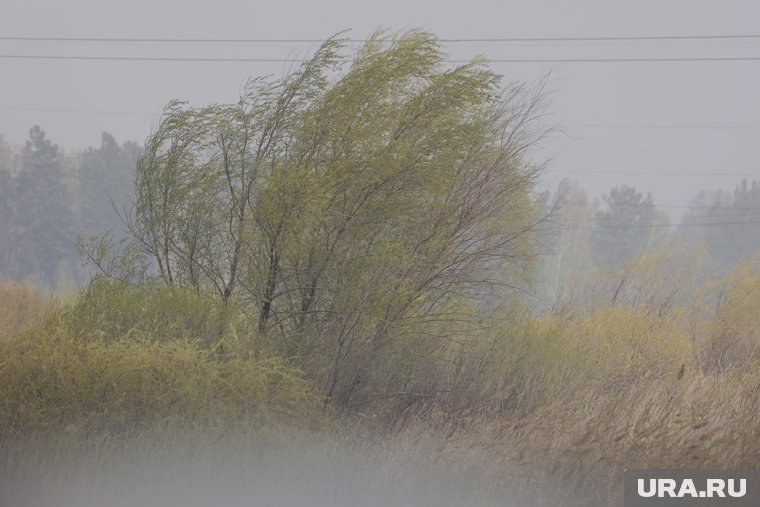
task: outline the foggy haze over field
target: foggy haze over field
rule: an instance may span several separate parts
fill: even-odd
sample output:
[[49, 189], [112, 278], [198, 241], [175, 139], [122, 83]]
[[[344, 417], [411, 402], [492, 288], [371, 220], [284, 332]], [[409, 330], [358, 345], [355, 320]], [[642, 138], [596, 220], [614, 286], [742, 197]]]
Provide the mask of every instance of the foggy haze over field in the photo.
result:
[[0, 507], [236, 506], [579, 507], [623, 505], [625, 470], [754, 470], [760, 468], [760, 94], [760, 3], [753, 0], [424, 2], [324, 2], [5, 0], [0, 11]]
[[[550, 189], [566, 176], [574, 179], [596, 199], [614, 185], [626, 183], [653, 194], [655, 201], [676, 217], [702, 188], [733, 189], [745, 174], [760, 175], [758, 133], [760, 65], [756, 60], [699, 62], [493, 63], [493, 68], [508, 80], [532, 81], [551, 71], [553, 95], [546, 124], [564, 126], [564, 133], [549, 138], [538, 158], [553, 159], [542, 181]], [[351, 2], [293, 3], [225, 1], [211, 3], [165, 2], [29, 2], [5, 1], [0, 24], [0, 36], [62, 37], [322, 39], [347, 28], [352, 38], [362, 38], [380, 26], [399, 31], [420, 26], [444, 38], [658, 36], [753, 33], [760, 7], [753, 1], [604, 2], [451, 2], [434, 4], [414, 2]], [[0, 58], [0, 133], [12, 144], [23, 144], [32, 125], [40, 124], [51, 139], [69, 151], [99, 144], [101, 131], [111, 132], [118, 141], [144, 141], [163, 106], [171, 99], [186, 99], [195, 105], [236, 100], [247, 78], [284, 72], [288, 65], [281, 62], [177, 62], [32, 60]], [[454, 59], [464, 59], [480, 54], [495, 59], [654, 58], [757, 56], [760, 39], [737, 40], [595, 41], [571, 42], [470, 42], [445, 45]], [[317, 48], [317, 43], [107, 43], [16, 41], [4, 40], [0, 42], [1, 55], [62, 55], [296, 59]], [[615, 174], [620, 173], [689, 173], [684, 175]]]
[[485, 480], [466, 468], [464, 463], [444, 465], [434, 459], [434, 449], [389, 449], [378, 455], [370, 455], [335, 443], [314, 445], [303, 443], [298, 449], [286, 447], [267, 454], [248, 449], [248, 454], [240, 453], [231, 441], [211, 448], [182, 451], [152, 447], [149, 453], [116, 453], [117, 457], [96, 465], [90, 457], [72, 454], [62, 459], [53, 458], [43, 466], [32, 471], [21, 465], [11, 477], [0, 478], [0, 500], [17, 507], [125, 507], [138, 505], [143, 507], [274, 506], [299, 507], [510, 507], [520, 505], [543, 506], [552, 504], [537, 494], [529, 501], [519, 497], [519, 489], [509, 485], [510, 474], [502, 481]]

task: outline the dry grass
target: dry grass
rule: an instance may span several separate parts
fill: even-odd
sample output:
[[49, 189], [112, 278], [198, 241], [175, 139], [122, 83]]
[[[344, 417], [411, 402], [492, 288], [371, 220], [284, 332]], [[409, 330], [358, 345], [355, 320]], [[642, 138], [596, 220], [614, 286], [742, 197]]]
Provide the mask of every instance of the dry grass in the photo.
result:
[[0, 277], [0, 340], [7, 339], [17, 336], [23, 329], [40, 322], [51, 315], [54, 308], [52, 297], [43, 291], [35, 288], [28, 284], [20, 284], [4, 281]]
[[592, 312], [576, 311], [565, 317], [530, 318], [520, 326], [509, 326], [475, 348], [456, 350], [457, 368], [447, 370], [448, 386], [468, 385], [434, 400], [420, 400], [413, 412], [399, 418], [396, 436], [407, 445], [418, 439], [435, 440], [442, 460], [467, 460], [495, 483], [506, 481], [514, 491], [538, 487], [544, 493], [547, 505], [622, 505], [622, 476], [625, 468], [756, 468], [760, 466], [760, 352], [760, 259], [754, 259], [738, 267], [733, 274], [702, 289], [692, 305], [663, 313], [660, 308], [608, 306]]
[[[667, 310], [619, 304], [558, 316], [513, 318], [509, 324], [478, 331], [418, 359], [405, 361], [404, 396], [380, 398], [326, 430], [311, 431], [309, 440], [340, 441], [325, 452], [336, 456], [345, 445], [361, 453], [388, 486], [404, 479], [398, 474], [421, 470], [439, 477], [459, 477], [458, 488], [474, 498], [531, 498], [521, 505], [620, 505], [623, 470], [628, 467], [696, 468], [723, 467], [760, 468], [760, 354], [760, 311], [760, 267], [756, 258], [739, 267], [731, 276], [705, 287], [689, 305]], [[181, 323], [206, 322], [224, 344], [236, 335], [234, 322], [230, 325], [209, 306], [201, 317], [197, 295], [150, 294], [154, 309], [146, 311], [135, 294], [128, 295], [124, 310], [102, 320], [85, 306], [64, 306], [59, 317], [42, 326], [29, 316], [5, 327], [7, 335], [0, 343], [1, 428], [5, 439], [43, 432], [74, 434], [91, 441], [96, 434], [120, 434], [140, 428], [187, 429], [269, 427], [280, 421], [299, 421], [313, 417], [316, 400], [306, 381], [282, 361], [256, 359], [256, 354], [220, 354], [216, 341], [206, 342]], [[31, 298], [21, 286], [1, 293]], [[180, 313], [186, 299], [195, 320]], [[149, 336], [161, 330], [172, 333], [171, 339]], [[161, 313], [161, 298], [167, 298], [169, 311]], [[118, 305], [118, 293], [108, 300]]]

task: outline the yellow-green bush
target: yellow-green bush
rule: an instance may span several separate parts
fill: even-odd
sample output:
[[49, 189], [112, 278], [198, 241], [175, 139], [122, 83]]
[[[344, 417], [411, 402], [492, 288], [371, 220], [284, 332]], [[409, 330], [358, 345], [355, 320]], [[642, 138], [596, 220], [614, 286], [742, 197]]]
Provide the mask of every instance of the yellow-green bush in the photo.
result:
[[756, 364], [760, 361], [760, 256], [756, 256], [738, 265], [735, 269], [720, 281], [706, 284], [701, 290], [697, 302], [698, 321], [694, 327], [700, 343], [700, 357], [702, 366], [709, 371], [721, 371]]
[[201, 349], [186, 341], [158, 342], [116, 340], [83, 342], [58, 329], [46, 334], [36, 330], [17, 339], [0, 343], [0, 436], [14, 438], [41, 432], [67, 432], [85, 435], [102, 434], [120, 435], [141, 430], [169, 430], [188, 426], [212, 432], [246, 427], [255, 429], [263, 424], [306, 421], [314, 415], [315, 399], [307, 385], [297, 372], [276, 360], [235, 359], [221, 360], [217, 354]]
[[26, 327], [39, 322], [43, 319], [50, 316], [54, 307], [52, 299], [48, 294], [27, 284], [20, 284], [9, 282], [4, 282], [0, 277], [0, 341], [8, 339], [15, 336]]
[[[741, 266], [731, 276], [706, 288], [696, 304], [683, 308], [625, 302], [589, 310], [580, 308], [561, 316], [539, 316], [513, 311], [510, 318], [482, 328], [448, 322], [410, 329], [393, 346], [380, 349], [366, 404], [353, 420], [361, 441], [366, 441], [366, 427], [385, 429], [384, 441], [435, 462], [457, 463], [489, 485], [512, 480], [518, 489], [539, 481], [563, 485], [564, 498], [593, 500], [608, 505], [619, 499], [621, 474], [625, 467], [760, 467], [759, 382], [760, 269], [754, 260]], [[309, 387], [317, 377], [305, 378], [279, 360], [265, 359], [241, 312], [194, 291], [166, 288], [146, 290], [99, 280], [44, 325], [37, 324], [0, 341], [0, 437], [15, 439], [25, 436], [69, 434], [91, 443], [96, 435], [152, 434], [156, 431], [211, 437], [251, 429], [322, 420], [317, 414], [321, 405]], [[704, 368], [710, 359], [719, 358], [721, 368]]]
[[679, 311], [663, 317], [654, 311], [612, 305], [589, 313], [580, 312], [571, 318], [550, 316], [539, 318], [526, 316], [520, 320], [453, 339], [445, 353], [427, 357], [428, 368], [418, 384], [408, 390], [413, 392], [444, 393], [435, 397], [454, 407], [524, 415], [539, 407], [557, 402], [568, 404], [602, 392], [620, 392], [630, 385], [666, 376], [676, 376], [681, 368], [690, 368], [692, 360], [692, 343], [687, 327]]
[[185, 340], [209, 349], [225, 344], [227, 352], [232, 350], [239, 353], [252, 345], [253, 337], [246, 320], [232, 301], [225, 302], [211, 294], [199, 292], [193, 288], [160, 286], [149, 288], [140, 287], [104, 278], [95, 278], [63, 311], [62, 323], [74, 337], [84, 341], [126, 339], [156, 341], [168, 341]]
[[441, 388], [467, 386], [467, 396], [459, 395], [455, 403], [415, 412], [419, 417], [401, 429], [401, 438], [414, 439], [422, 432], [439, 442], [439, 451], [455, 460], [467, 455], [484, 464], [482, 474], [495, 480], [507, 470], [518, 470], [527, 483], [563, 484], [562, 499], [552, 505], [596, 504], [613, 506], [621, 501], [622, 472], [626, 467], [697, 468], [754, 468], [760, 465], [760, 424], [756, 421], [760, 403], [760, 332], [760, 265], [756, 259], [745, 262], [726, 278], [706, 287], [694, 305], [664, 309], [659, 305], [635, 305], [627, 301], [589, 311], [579, 307], [562, 316], [526, 316], [521, 323], [500, 326], [465, 338], [476, 339], [476, 345], [449, 347], [451, 369], [428, 376]]
[[[695, 359], [702, 351], [694, 340], [687, 311], [675, 309], [667, 313], [621, 305], [603, 307], [593, 312], [576, 311], [565, 317], [531, 317], [469, 336], [476, 344], [451, 344], [446, 368], [432, 369], [426, 380], [443, 392], [435, 401], [421, 403], [428, 409], [420, 409], [400, 423], [398, 435], [408, 446], [420, 439], [433, 441], [437, 460], [481, 462], [478, 474], [489, 482], [511, 481], [510, 492], [539, 484], [556, 484], [558, 497], [546, 505], [616, 505], [620, 499], [623, 470], [627, 467], [698, 468], [742, 467], [753, 468], [760, 464], [760, 425], [756, 422], [760, 399], [757, 388], [760, 369], [751, 364], [715, 375], [703, 373]], [[706, 315], [705, 328], [721, 327], [720, 318]], [[749, 320], [748, 306], [739, 314]]]
[[616, 306], [610, 306], [586, 315], [578, 316], [570, 320], [551, 318], [542, 323], [557, 333], [557, 338], [566, 348], [551, 369], [567, 371], [567, 376], [575, 376], [577, 380], [581, 379], [587, 388], [598, 390], [609, 386], [611, 382], [627, 376], [629, 382], [635, 381], [637, 376], [643, 378], [668, 372], [677, 372], [684, 363], [690, 360], [691, 340], [679, 312], [661, 316], [647, 310]]

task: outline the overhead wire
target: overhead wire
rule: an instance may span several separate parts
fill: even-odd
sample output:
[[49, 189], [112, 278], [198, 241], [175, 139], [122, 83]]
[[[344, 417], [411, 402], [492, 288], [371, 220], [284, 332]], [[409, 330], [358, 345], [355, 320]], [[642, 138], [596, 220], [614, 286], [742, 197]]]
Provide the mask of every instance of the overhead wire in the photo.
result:
[[[162, 62], [195, 62], [218, 63], [302, 63], [309, 60], [302, 58], [272, 58], [250, 57], [169, 57], [76, 55], [40, 55], [18, 54], [0, 54], [0, 59], [35, 60], [88, 61]], [[536, 58], [484, 59], [488, 63], [621, 63], [654, 63], [701, 62], [749, 62], [760, 61], [760, 56], [737, 56], [719, 57], [679, 57], [613, 58]], [[447, 62], [459, 64], [470, 63], [470, 59], [448, 59]]]
[[[665, 35], [611, 36], [517, 37], [478, 37], [438, 38], [441, 43], [500, 43], [523, 42], [600, 42], [623, 41], [648, 41], [727, 40], [760, 39], [760, 34], [750, 33], [743, 34], [707, 34]], [[322, 43], [326, 39], [314, 38], [180, 38], [162, 37], [158, 38], [140, 37], [64, 37], [42, 36], [0, 36], [0, 41], [51, 42], [94, 42], [139, 43], [286, 43]], [[364, 43], [371, 39], [347, 37], [341, 40], [353, 43]]]

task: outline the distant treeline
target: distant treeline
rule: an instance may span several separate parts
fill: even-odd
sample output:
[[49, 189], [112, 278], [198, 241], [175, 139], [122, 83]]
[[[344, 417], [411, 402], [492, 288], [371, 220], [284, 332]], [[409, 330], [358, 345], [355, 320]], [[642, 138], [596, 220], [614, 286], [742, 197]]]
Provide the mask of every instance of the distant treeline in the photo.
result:
[[[573, 182], [566, 180], [561, 183], [555, 195], [544, 194], [546, 221], [542, 257], [537, 278], [539, 298], [543, 305], [556, 309], [576, 303], [580, 299], [587, 303], [604, 279], [603, 272], [639, 259], [655, 258], [666, 252], [683, 258], [681, 268], [690, 263], [691, 283], [695, 286], [711, 277], [722, 276], [760, 249], [760, 182], [744, 180], [731, 191], [712, 189], [700, 192], [685, 208], [672, 204], [657, 205], [652, 196], [625, 185], [614, 187], [602, 197], [601, 202], [594, 202]], [[681, 215], [676, 222], [670, 217]]]
[[[121, 215], [129, 214], [133, 200], [135, 167], [144, 148], [133, 141], [120, 144], [108, 133], [103, 132], [100, 146], [77, 152], [67, 152], [46, 137], [44, 130], [35, 125], [24, 146], [11, 146], [0, 137], [0, 277], [15, 281], [31, 279], [44, 286], [57, 287], [63, 282], [83, 282], [88, 277], [76, 248], [76, 236], [87, 237], [109, 233], [117, 237], [125, 233]], [[744, 180], [732, 191], [721, 189], [705, 190], [694, 197], [679, 222], [673, 224], [670, 217], [681, 213], [680, 209], [659, 208], [652, 197], [626, 185], [612, 188], [599, 203], [592, 202], [584, 191], [570, 180], [561, 183], [556, 194], [538, 196], [545, 203], [546, 227], [538, 275], [539, 297], [548, 304], [558, 304], [570, 286], [577, 291], [578, 276], [603, 268], [619, 265], [651, 249], [665, 246], [704, 253], [703, 274], [704, 278], [725, 272], [760, 249], [760, 182]]]
[[55, 287], [63, 283], [82, 281], [85, 277], [80, 257], [76, 249], [77, 234], [87, 236], [112, 232], [118, 235], [124, 229], [117, 211], [129, 206], [133, 191], [134, 167], [143, 148], [132, 142], [120, 144], [109, 134], [103, 133], [100, 146], [79, 152], [67, 153], [48, 138], [39, 126], [30, 129], [29, 138], [23, 146], [11, 146], [0, 137], [0, 277], [17, 281], [31, 279], [41, 285]]

